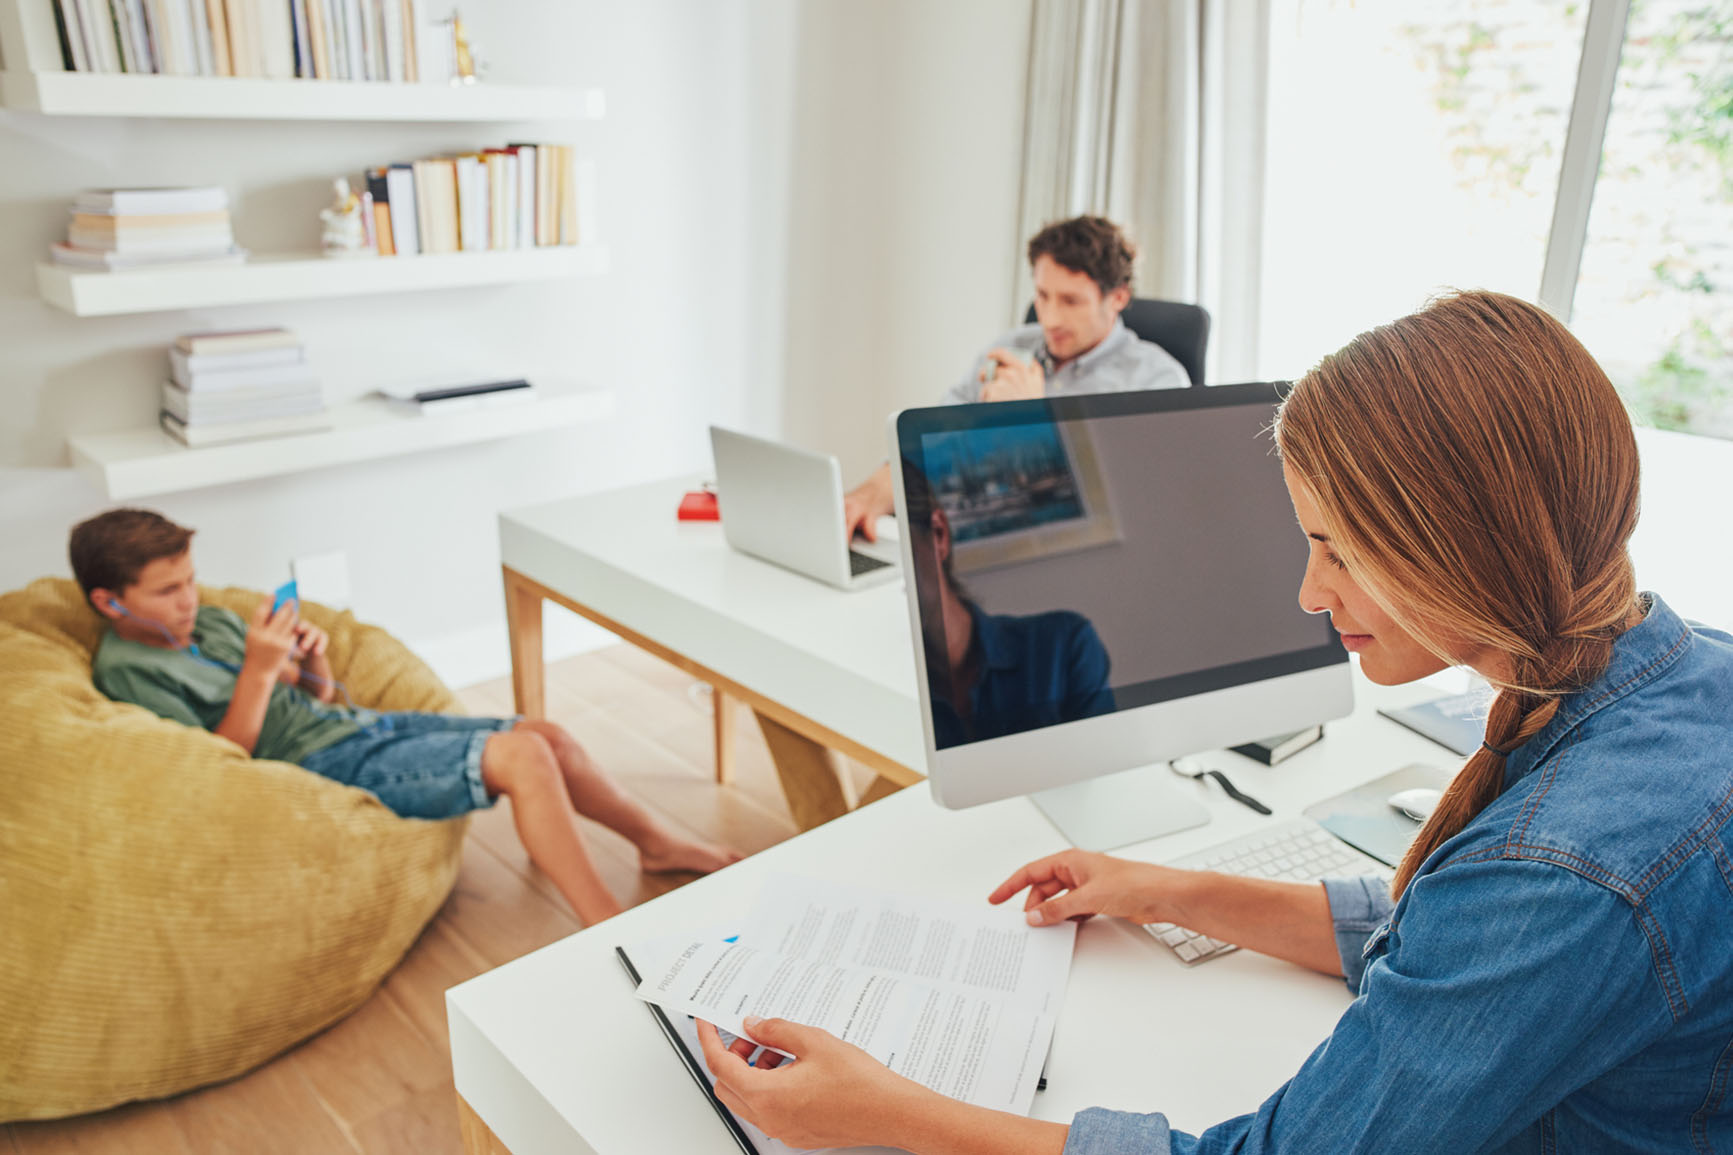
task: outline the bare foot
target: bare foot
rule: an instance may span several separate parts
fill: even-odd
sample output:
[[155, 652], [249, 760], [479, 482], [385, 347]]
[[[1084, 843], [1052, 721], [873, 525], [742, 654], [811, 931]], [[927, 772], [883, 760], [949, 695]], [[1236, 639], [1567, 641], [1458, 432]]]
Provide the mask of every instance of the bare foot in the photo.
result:
[[645, 872], [656, 873], [685, 871], [707, 874], [741, 860], [740, 854], [727, 848], [696, 840], [689, 841], [670, 835], [661, 835], [648, 840], [639, 849], [640, 865]]

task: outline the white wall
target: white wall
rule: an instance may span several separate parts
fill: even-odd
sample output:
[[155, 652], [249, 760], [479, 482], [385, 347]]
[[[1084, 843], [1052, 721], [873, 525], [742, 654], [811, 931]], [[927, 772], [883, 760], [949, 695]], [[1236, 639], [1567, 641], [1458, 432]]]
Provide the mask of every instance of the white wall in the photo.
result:
[[1021, 249], [1016, 220], [1030, 0], [871, 0], [811, 0], [802, 7], [798, 38], [788, 277], [785, 435], [792, 441], [839, 455], [847, 479], [859, 478], [887, 457], [886, 419], [898, 408], [931, 403], [970, 368], [970, 359], [1008, 327], [1012, 317], [1011, 274]]
[[[472, 126], [81, 120], [0, 111], [0, 534], [0, 590], [67, 569], [64, 544], [69, 524], [107, 505], [97, 490], [64, 466], [68, 435], [150, 423], [166, 345], [177, 333], [207, 327], [285, 324], [303, 335], [333, 401], [360, 395], [383, 379], [459, 369], [586, 381], [617, 393], [618, 416], [601, 423], [498, 443], [182, 494], [148, 503], [200, 531], [196, 552], [203, 580], [269, 587], [282, 579], [290, 556], [338, 547], [349, 552], [356, 611], [421, 644], [503, 637], [494, 513], [506, 506], [705, 468], [707, 421], [764, 422], [777, 407], [790, 92], [793, 0], [644, 0], [632, 4], [478, 1], [463, 10], [498, 82], [563, 82], [604, 87], [608, 114], [600, 124]], [[80, 187], [219, 182], [232, 191], [238, 240], [255, 250], [314, 247], [330, 176], [433, 152], [537, 138], [569, 139], [600, 162], [602, 232], [613, 253], [613, 272], [599, 280], [94, 319], [69, 318], [35, 298], [33, 265], [64, 232], [66, 200]]]

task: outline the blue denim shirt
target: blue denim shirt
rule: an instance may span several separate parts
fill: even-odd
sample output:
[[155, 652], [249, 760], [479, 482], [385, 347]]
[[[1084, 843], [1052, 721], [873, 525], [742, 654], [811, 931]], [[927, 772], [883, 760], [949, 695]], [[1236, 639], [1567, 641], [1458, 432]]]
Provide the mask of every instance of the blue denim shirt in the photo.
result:
[[1426, 860], [1395, 908], [1376, 883], [1326, 884], [1347, 980], [1359, 996], [1297, 1074], [1257, 1110], [1194, 1136], [1170, 1130], [1164, 1117], [1089, 1109], [1075, 1116], [1067, 1153], [1362, 1152], [1733, 1152], [1733, 727], [1733, 635], [1685, 623], [1657, 598], [1642, 622], [1619, 638], [1606, 675], [1563, 701], [1553, 721], [1507, 760], [1505, 793]]

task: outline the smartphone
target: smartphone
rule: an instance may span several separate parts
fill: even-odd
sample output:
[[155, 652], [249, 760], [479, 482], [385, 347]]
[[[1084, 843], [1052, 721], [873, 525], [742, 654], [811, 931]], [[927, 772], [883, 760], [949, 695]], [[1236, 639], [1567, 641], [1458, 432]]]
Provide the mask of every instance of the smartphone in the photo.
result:
[[275, 615], [285, 603], [293, 601], [298, 602], [298, 588], [296, 580], [291, 579], [277, 588], [274, 593], [271, 615]]

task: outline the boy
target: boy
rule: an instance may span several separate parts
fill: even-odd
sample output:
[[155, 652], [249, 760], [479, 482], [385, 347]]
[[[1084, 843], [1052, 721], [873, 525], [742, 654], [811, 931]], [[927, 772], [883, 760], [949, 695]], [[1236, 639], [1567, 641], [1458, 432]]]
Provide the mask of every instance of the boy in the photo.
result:
[[118, 508], [86, 520], [71, 531], [70, 555], [73, 571], [91, 606], [110, 623], [93, 661], [96, 688], [113, 699], [142, 706], [165, 718], [213, 731], [257, 758], [287, 761], [336, 781], [370, 791], [401, 817], [445, 819], [490, 806], [499, 794], [510, 796], [518, 833], [532, 861], [551, 878], [581, 919], [591, 925], [623, 909], [598, 877], [578, 834], [574, 809], [632, 840], [645, 870], [711, 872], [740, 858], [726, 849], [679, 837], [612, 784], [563, 728], [544, 721], [378, 712], [334, 703], [340, 687], [332, 675], [325, 631], [298, 618], [296, 603], [260, 604], [247, 624], [226, 608], [199, 605], [190, 541], [194, 533], [151, 511]]

